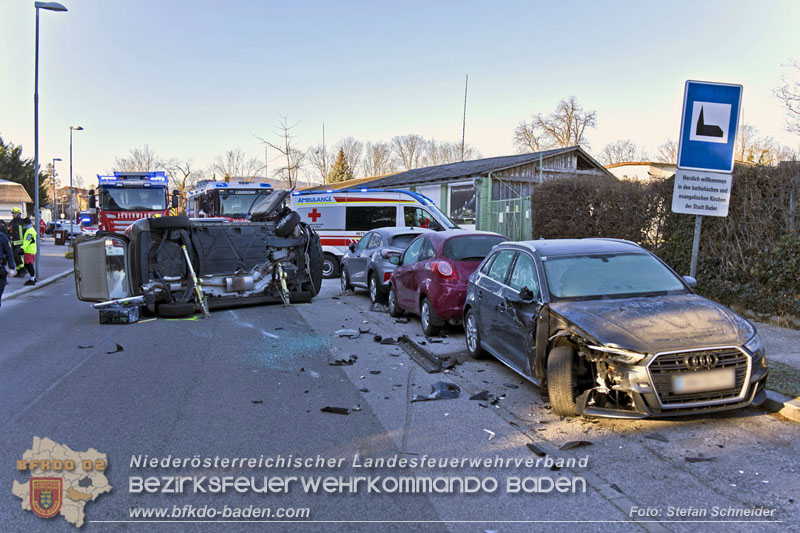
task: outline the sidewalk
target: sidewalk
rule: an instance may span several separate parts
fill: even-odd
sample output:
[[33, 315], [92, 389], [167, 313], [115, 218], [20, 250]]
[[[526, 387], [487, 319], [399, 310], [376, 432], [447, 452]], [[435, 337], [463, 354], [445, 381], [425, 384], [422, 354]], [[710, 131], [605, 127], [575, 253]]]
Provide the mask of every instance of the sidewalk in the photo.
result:
[[800, 369], [800, 331], [776, 326], [764, 323], [755, 323], [763, 343], [765, 347], [768, 361], [775, 361]]
[[[64, 257], [67, 246], [55, 246], [54, 239], [50, 236], [45, 236], [39, 240], [40, 254], [39, 261], [40, 272], [36, 273], [37, 280], [43, 280], [72, 268], [73, 266], [73, 261]], [[7, 285], [3, 294], [8, 294], [24, 287], [24, 282], [28, 279], [27, 275], [11, 278], [7, 278]]]

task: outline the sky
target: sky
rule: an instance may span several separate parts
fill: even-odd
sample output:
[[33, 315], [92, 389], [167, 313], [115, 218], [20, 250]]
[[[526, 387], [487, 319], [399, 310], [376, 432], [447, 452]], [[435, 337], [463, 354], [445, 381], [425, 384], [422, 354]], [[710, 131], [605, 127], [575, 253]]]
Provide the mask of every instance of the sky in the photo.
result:
[[[414, 133], [442, 141], [461, 141], [465, 75], [469, 75], [465, 140], [486, 157], [516, 153], [512, 141], [515, 125], [536, 113], [550, 113], [560, 100], [573, 94], [586, 109], [597, 111], [597, 128], [588, 132], [591, 152], [598, 155], [606, 143], [629, 138], [655, 156], [661, 143], [678, 137], [684, 82], [689, 79], [742, 84], [744, 121], [792, 148], [800, 147], [800, 137], [785, 130], [783, 107], [773, 94], [790, 59], [800, 57], [800, 1], [470, 1], [360, 1], [62, 0], [69, 12], [40, 12], [39, 123], [40, 165], [60, 156], [57, 166], [62, 184], [69, 171], [69, 125], [86, 128], [73, 134], [73, 171], [89, 186], [99, 174], [113, 170], [114, 160], [147, 143], [160, 157], [192, 160], [194, 167], [204, 168], [225, 151], [236, 148], [263, 160], [264, 148], [255, 136], [278, 142], [276, 127], [282, 115], [287, 116], [299, 147], [321, 144], [323, 122], [328, 146], [349, 135], [366, 143]], [[34, 156], [34, 90], [35, 12], [33, 0], [0, 0], [0, 137], [23, 147], [26, 158]], [[278, 168], [276, 152], [269, 152], [270, 168]]]

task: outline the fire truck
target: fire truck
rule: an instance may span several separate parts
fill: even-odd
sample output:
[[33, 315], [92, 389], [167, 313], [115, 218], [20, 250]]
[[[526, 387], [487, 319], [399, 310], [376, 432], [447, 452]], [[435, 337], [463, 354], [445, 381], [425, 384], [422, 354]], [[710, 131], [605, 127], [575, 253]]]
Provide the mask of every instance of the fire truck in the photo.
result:
[[[98, 175], [97, 200], [92, 193], [89, 197], [89, 213], [94, 209], [99, 231], [122, 233], [135, 221], [144, 218], [169, 215], [167, 175], [161, 170], [151, 172], [115, 172], [111, 175]], [[172, 198], [175, 206], [176, 198]]]
[[247, 221], [251, 209], [263, 198], [273, 193], [271, 185], [263, 183], [228, 182], [211, 180], [202, 180], [186, 195], [187, 215], [191, 218], [223, 218], [233, 222]]

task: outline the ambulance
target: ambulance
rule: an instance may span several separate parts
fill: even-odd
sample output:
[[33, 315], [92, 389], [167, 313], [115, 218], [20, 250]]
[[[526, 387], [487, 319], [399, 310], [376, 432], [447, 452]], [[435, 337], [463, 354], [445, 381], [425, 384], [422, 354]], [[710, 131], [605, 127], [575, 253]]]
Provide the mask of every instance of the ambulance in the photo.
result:
[[200, 180], [195, 187], [186, 194], [186, 213], [191, 218], [223, 218], [232, 222], [240, 222], [247, 221], [251, 209], [263, 198], [273, 193], [271, 185], [264, 183], [240, 182], [228, 182], [212, 180]]
[[290, 208], [296, 211], [304, 221], [319, 234], [324, 254], [323, 267], [323, 278], [335, 278], [339, 275], [340, 260], [351, 243], [357, 243], [362, 236], [373, 229], [385, 227], [423, 227], [438, 231], [458, 228], [428, 197], [412, 191], [391, 189], [345, 189], [321, 191], [296, 191], [291, 194]]

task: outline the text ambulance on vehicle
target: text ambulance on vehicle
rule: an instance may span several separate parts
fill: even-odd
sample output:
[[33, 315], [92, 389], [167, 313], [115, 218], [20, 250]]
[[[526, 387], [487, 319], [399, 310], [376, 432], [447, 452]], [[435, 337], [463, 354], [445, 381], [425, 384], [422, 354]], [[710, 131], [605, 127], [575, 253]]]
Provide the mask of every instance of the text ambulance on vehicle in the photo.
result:
[[89, 213], [95, 208], [99, 231], [122, 233], [134, 222], [140, 219], [168, 215], [168, 187], [166, 174], [161, 170], [151, 172], [115, 172], [111, 175], [98, 175], [97, 201], [92, 193], [89, 198]]
[[289, 207], [296, 211], [304, 221], [319, 234], [324, 254], [323, 277], [332, 278], [338, 276], [341, 259], [350, 244], [355, 243], [367, 232], [380, 227], [421, 227], [439, 231], [458, 228], [430, 199], [423, 195], [412, 191], [389, 189], [346, 189], [334, 191], [299, 191], [292, 194]]
[[187, 215], [191, 218], [224, 218], [233, 222], [247, 221], [251, 210], [259, 201], [273, 192], [271, 185], [264, 183], [227, 182], [211, 180], [202, 180], [186, 195], [187, 207]]

